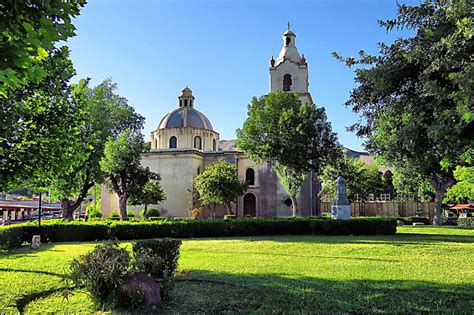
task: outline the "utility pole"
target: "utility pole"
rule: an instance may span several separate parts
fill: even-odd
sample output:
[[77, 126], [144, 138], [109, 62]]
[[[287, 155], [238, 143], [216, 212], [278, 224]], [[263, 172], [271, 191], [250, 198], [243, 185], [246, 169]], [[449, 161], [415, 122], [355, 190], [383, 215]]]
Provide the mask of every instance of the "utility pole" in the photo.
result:
[[41, 223], [42, 207], [42, 194], [43, 193], [39, 192], [39, 198], [38, 215], [38, 227], [41, 227]]

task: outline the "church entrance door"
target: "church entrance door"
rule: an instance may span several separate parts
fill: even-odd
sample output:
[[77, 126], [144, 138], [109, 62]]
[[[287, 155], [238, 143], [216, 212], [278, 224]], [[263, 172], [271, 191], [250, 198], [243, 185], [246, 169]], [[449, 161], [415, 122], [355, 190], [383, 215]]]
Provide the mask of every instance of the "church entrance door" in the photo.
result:
[[251, 193], [247, 193], [244, 197], [244, 216], [252, 216], [252, 217], [256, 216], [256, 199], [255, 195]]

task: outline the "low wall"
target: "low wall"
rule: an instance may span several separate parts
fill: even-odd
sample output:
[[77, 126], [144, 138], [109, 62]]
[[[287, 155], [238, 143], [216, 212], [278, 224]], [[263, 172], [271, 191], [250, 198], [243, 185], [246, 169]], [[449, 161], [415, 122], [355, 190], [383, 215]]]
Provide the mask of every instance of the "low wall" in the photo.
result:
[[[435, 202], [351, 202], [351, 208], [352, 216], [379, 216], [402, 217], [418, 216], [423, 217], [428, 217], [432, 221], [434, 217], [434, 212]], [[321, 212], [331, 212], [332, 202], [321, 202]]]

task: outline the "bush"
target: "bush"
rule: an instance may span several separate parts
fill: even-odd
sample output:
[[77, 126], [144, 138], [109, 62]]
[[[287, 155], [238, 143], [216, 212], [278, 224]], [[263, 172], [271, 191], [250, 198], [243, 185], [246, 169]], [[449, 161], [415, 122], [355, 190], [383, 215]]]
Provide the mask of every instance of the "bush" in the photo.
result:
[[127, 217], [130, 218], [134, 218], [135, 217], [135, 213], [130, 210], [127, 210]]
[[116, 242], [109, 241], [101, 244], [96, 245], [92, 251], [73, 260], [71, 264], [71, 277], [75, 285], [78, 287], [84, 286], [101, 305], [105, 305], [116, 306], [122, 297], [119, 290], [120, 286], [129, 274], [130, 264], [131, 259], [129, 253], [126, 249], [120, 248]]
[[474, 228], [474, 217], [470, 217], [466, 218], [459, 218], [457, 222], [458, 226], [461, 227], [465, 227]]
[[94, 209], [90, 209], [87, 214], [88, 216], [88, 218], [102, 218], [103, 216], [102, 212], [98, 211], [100, 210]]
[[160, 213], [158, 209], [154, 208], [151, 208], [147, 210], [147, 213], [145, 217], [144, 212], [144, 210], [141, 211], [141, 214], [143, 218], [147, 219], [151, 217], [160, 217], [161, 214]]
[[117, 211], [112, 211], [109, 217], [110, 218], [120, 218], [120, 216]]
[[5, 227], [0, 227], [0, 246], [7, 248], [17, 247], [26, 242], [31, 242], [32, 236], [39, 233], [42, 237], [42, 242], [87, 241], [110, 239], [128, 240], [137, 239], [147, 239], [168, 237], [175, 238], [244, 236], [312, 234], [323, 235], [374, 235], [378, 234], [389, 235], [396, 233], [396, 219], [379, 217], [358, 217], [347, 220], [336, 220], [311, 217], [300, 217], [296, 218], [237, 218], [229, 220], [213, 219], [192, 220], [188, 219], [168, 219], [137, 221], [117, 221], [65, 222], [58, 220], [45, 221], [40, 229], [33, 223], [22, 224]]
[[146, 268], [144, 269], [146, 273], [153, 278], [163, 278], [164, 275], [169, 277], [173, 276], [178, 264], [179, 253], [179, 249], [182, 243], [181, 240], [171, 239], [153, 239], [141, 240], [133, 242], [132, 248], [136, 258], [137, 255], [149, 254], [157, 256], [162, 258], [161, 267], [157, 268], [153, 267], [153, 271], [148, 272]]
[[135, 270], [144, 272], [150, 277], [159, 281], [161, 290], [160, 291], [162, 299], [168, 299], [173, 288], [173, 277], [178, 265], [179, 251], [181, 244], [181, 240], [169, 239], [151, 239], [147, 240], [135, 241], [132, 246], [134, 257]]
[[238, 217], [235, 215], [224, 215], [224, 220], [235, 219]]
[[153, 216], [149, 216], [151, 217], [147, 217], [146, 220], [151, 221], [163, 220], [167, 220], [168, 219], [167, 217], [155, 216], [157, 217]]

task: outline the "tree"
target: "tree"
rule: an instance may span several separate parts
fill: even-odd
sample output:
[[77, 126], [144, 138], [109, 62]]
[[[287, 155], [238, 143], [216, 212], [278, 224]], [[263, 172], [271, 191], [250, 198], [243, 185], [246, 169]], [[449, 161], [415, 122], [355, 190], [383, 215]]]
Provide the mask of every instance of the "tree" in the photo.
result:
[[[321, 196], [333, 198], [336, 194], [336, 180], [340, 175], [345, 179], [346, 183], [347, 196], [350, 201], [355, 201], [360, 199], [364, 200], [368, 200], [370, 194], [377, 196], [383, 193], [392, 193], [393, 189], [391, 178], [391, 173], [389, 170], [384, 174], [381, 173], [377, 164], [369, 165], [362, 160], [345, 156], [332, 161], [324, 168], [319, 178], [322, 184]], [[389, 171], [389, 174], [385, 175]]]
[[115, 93], [117, 86], [109, 79], [107, 79], [93, 89], [88, 87], [88, 80], [83, 80], [74, 88], [73, 95], [76, 104], [81, 104], [81, 117], [74, 122], [79, 126], [80, 131], [73, 140], [63, 146], [63, 156], [67, 157], [68, 167], [59, 172], [54, 172], [51, 176], [52, 182], [49, 188], [57, 194], [62, 204], [64, 220], [72, 220], [74, 211], [79, 207], [90, 189], [95, 184], [101, 184], [104, 180], [104, 175], [100, 167], [100, 162], [104, 155], [105, 144], [109, 137], [115, 137], [126, 129], [141, 130], [144, 118], [135, 112], [125, 99]]
[[119, 202], [120, 216], [122, 220], [128, 220], [127, 213], [127, 203], [129, 198], [139, 190], [143, 188], [150, 179], [157, 179], [159, 175], [152, 172], [148, 169], [140, 166], [141, 158], [141, 154], [144, 150], [145, 144], [141, 133], [128, 130], [119, 135], [117, 139], [110, 137], [105, 145], [104, 156], [100, 163], [102, 171], [106, 173], [107, 179], [106, 183], [110, 190], [113, 190], [119, 196]]
[[68, 168], [69, 161], [63, 153], [65, 146], [74, 142], [76, 137], [80, 132], [80, 127], [77, 123], [81, 116], [82, 104], [74, 102], [69, 79], [75, 74], [67, 47], [62, 47], [52, 51], [50, 56], [43, 61], [43, 67], [48, 74], [40, 83], [32, 83], [16, 90], [10, 98], [0, 98], [0, 105], [2, 109], [2, 115], [0, 115], [0, 190], [6, 191], [12, 188], [27, 187], [45, 188], [50, 182], [49, 175]]
[[217, 163], [207, 166], [202, 173], [197, 175], [193, 180], [193, 185], [198, 192], [200, 202], [204, 205], [218, 205], [220, 204], [225, 206], [227, 214], [231, 214], [231, 204], [237, 202], [239, 196], [243, 195], [248, 186], [246, 182], [239, 182], [237, 175], [237, 167], [221, 159]]
[[351, 126], [350, 130], [367, 139], [365, 145], [368, 151], [382, 158], [392, 166], [399, 168], [407, 168], [429, 180], [435, 191], [435, 212], [434, 223], [440, 225], [442, 221], [442, 201], [447, 189], [455, 183], [453, 171], [457, 165], [464, 166], [472, 165], [474, 153], [474, 64], [471, 59], [474, 54], [473, 40], [474, 24], [472, 16], [472, 2], [467, 0], [455, 1], [426, 1], [417, 6], [400, 5], [396, 19], [379, 22], [390, 32], [393, 28], [414, 30], [414, 37], [397, 39], [390, 45], [380, 43], [380, 52], [375, 57], [360, 51], [360, 58], [342, 58], [334, 54], [350, 67], [359, 65], [355, 71], [358, 86], [353, 89], [346, 105], [362, 116], [362, 121]]
[[78, 130], [74, 123], [80, 110], [74, 107], [70, 101], [71, 93], [69, 80], [75, 73], [69, 58], [69, 52], [66, 46], [56, 47], [56, 43], [63, 41], [74, 35], [74, 27], [71, 22], [79, 13], [85, 2], [81, 0], [73, 1], [15, 1], [7, 0], [0, 3], [0, 105], [1, 109], [0, 124], [0, 190], [29, 186], [42, 190], [51, 182], [44, 170], [59, 172], [67, 167], [67, 162], [61, 153], [63, 144], [72, 141]]
[[404, 168], [397, 168], [393, 170], [393, 177], [392, 182], [394, 186], [396, 193], [396, 200], [405, 202], [408, 201], [414, 201], [429, 202], [433, 201], [434, 197], [434, 190], [432, 186], [429, 182], [424, 176], [417, 173], [415, 171], [406, 167]]
[[[143, 187], [137, 187], [132, 193], [128, 202], [132, 205], [144, 205], [143, 217], [147, 218], [148, 205], [153, 204], [157, 204], [165, 200], [166, 200], [166, 195], [163, 189], [160, 184], [161, 176], [150, 176], [150, 178]], [[152, 175], [157, 175], [156, 173]]]
[[448, 190], [446, 194], [444, 202], [447, 203], [463, 203], [474, 202], [474, 167], [463, 167], [457, 166], [454, 172], [454, 176], [457, 181], [457, 183]]
[[45, 62], [52, 52], [56, 50], [54, 46], [56, 42], [68, 40], [67, 38], [75, 35], [72, 19], [78, 15], [86, 0], [60, 1], [17, 1], [7, 0], [0, 3], [0, 25], [1, 35], [0, 49], [1, 53], [0, 64], [0, 98], [10, 98], [15, 91], [32, 83], [37, 84], [47, 77], [49, 72], [48, 67]]
[[289, 93], [278, 91], [268, 95], [253, 99], [248, 108], [248, 117], [242, 128], [237, 130], [237, 146], [252, 160], [257, 163], [272, 162], [275, 170], [280, 178], [281, 183], [291, 198], [294, 217], [297, 213], [297, 203], [296, 196], [308, 172], [314, 171], [317, 175], [327, 162], [340, 154], [337, 142], [337, 136], [332, 130], [329, 122], [327, 122], [324, 108], [318, 108], [313, 104], [304, 104], [299, 101], [297, 93]]

